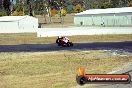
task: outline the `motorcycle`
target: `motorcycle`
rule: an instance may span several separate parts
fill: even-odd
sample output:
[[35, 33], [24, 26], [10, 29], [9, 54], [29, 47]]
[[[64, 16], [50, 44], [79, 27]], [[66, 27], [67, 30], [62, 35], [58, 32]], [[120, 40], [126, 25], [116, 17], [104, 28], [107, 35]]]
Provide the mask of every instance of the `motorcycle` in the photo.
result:
[[63, 41], [61, 41], [61, 38], [58, 38], [56, 41], [56, 44], [57, 42], [58, 46], [67, 47], [73, 46], [73, 43], [68, 40], [68, 42], [66, 43]]

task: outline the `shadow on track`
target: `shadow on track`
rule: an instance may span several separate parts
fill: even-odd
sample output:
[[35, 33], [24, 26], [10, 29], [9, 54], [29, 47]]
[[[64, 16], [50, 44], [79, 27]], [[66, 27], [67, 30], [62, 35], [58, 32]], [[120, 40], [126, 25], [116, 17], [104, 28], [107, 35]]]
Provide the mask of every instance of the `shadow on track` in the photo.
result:
[[86, 43], [74, 43], [74, 46], [72, 47], [59, 47], [55, 44], [29, 44], [13, 45], [0, 45], [0, 52], [42, 52], [53, 51], [68, 50], [106, 50], [117, 49], [121, 49], [128, 52], [132, 52], [132, 41], [125, 41], [123, 42], [102, 42]]

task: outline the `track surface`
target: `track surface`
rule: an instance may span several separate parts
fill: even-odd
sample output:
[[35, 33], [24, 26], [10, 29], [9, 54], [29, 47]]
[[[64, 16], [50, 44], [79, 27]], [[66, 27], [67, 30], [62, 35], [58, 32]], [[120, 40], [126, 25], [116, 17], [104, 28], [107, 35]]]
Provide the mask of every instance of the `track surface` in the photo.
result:
[[131, 52], [132, 52], [132, 41], [125, 41], [123, 42], [105, 42], [89, 43], [74, 43], [74, 46], [72, 47], [59, 47], [55, 44], [29, 44], [13, 45], [0, 45], [0, 52], [42, 52], [55, 51], [68, 50], [72, 51], [73, 50], [105, 50], [118, 49], [116, 50], [120, 49], [124, 51]]

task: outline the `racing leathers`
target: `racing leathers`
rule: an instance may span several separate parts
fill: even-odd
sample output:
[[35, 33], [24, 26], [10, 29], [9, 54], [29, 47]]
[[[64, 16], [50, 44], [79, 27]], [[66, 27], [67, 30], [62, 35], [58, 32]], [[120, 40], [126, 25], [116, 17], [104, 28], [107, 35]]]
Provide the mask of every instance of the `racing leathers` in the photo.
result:
[[69, 40], [67, 37], [62, 37], [61, 41], [62, 43], [66, 43], [70, 41]]

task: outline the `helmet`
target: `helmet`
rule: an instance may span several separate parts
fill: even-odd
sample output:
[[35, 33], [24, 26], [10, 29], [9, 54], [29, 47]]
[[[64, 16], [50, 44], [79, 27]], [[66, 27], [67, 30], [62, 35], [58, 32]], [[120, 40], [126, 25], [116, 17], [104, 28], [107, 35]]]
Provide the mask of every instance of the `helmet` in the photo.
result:
[[58, 38], [63, 38], [60, 36], [58, 36]]

